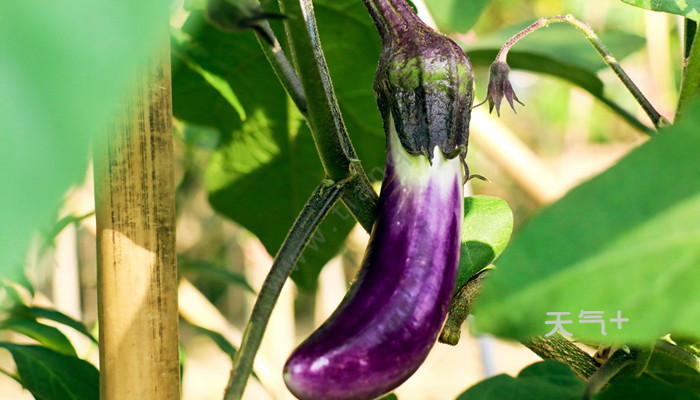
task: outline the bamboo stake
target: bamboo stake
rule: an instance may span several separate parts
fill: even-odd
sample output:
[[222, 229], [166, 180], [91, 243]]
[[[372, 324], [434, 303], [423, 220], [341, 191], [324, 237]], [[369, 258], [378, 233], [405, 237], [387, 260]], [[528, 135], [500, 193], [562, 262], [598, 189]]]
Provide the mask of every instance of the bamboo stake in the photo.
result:
[[178, 400], [180, 395], [178, 337], [178, 312], [175, 237], [175, 216], [170, 59], [169, 48], [166, 43], [141, 71], [140, 77], [131, 88], [119, 113], [115, 127], [97, 147], [95, 161], [95, 183], [98, 265], [98, 306], [100, 330], [100, 398], [104, 400]]

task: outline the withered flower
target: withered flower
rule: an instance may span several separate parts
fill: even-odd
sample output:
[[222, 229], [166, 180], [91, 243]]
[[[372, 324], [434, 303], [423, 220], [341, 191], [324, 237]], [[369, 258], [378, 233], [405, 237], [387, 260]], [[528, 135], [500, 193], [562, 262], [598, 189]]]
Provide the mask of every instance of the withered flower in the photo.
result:
[[486, 98], [480, 103], [473, 107], [476, 107], [488, 101], [489, 105], [489, 114], [495, 106], [498, 115], [500, 118], [500, 108], [501, 102], [504, 96], [515, 113], [515, 110], [513, 100], [524, 106], [524, 105], [517, 97], [509, 80], [509, 75], [510, 69], [506, 62], [497, 60], [490, 66], [489, 75], [489, 80]]

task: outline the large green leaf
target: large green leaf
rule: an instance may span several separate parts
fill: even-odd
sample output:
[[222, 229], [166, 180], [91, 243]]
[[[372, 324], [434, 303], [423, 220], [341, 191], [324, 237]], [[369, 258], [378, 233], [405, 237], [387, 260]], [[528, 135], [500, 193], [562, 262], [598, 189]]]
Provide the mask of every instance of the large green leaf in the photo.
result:
[[654, 352], [651, 357], [647, 366], [645, 373], [656, 379], [666, 383], [670, 385], [687, 388], [700, 396], [700, 374], [695, 370], [667, 355], [663, 353]]
[[[477, 329], [512, 338], [520, 338], [547, 333], [553, 326], [544, 322], [556, 320], [546, 312], [569, 312], [561, 319], [573, 321], [563, 327], [577, 336], [595, 341], [646, 343], [668, 332], [688, 335], [700, 331], [700, 293], [697, 289], [700, 272], [700, 164], [696, 161], [700, 142], [700, 104], [696, 104], [682, 124], [666, 130], [625, 157], [607, 171], [574, 189], [562, 199], [544, 210], [518, 232], [486, 283], [475, 310]], [[580, 311], [601, 311], [606, 322], [606, 336], [602, 336], [600, 323], [579, 323]], [[609, 322], [619, 312], [630, 321], [618, 323]]]
[[33, 339], [40, 343], [44, 346], [60, 353], [72, 356], [77, 356], [74, 347], [65, 335], [61, 331], [54, 327], [43, 324], [32, 318], [12, 318], [0, 324], [0, 330], [8, 329], [17, 332]]
[[665, 12], [680, 15], [692, 20], [700, 21], [700, 0], [622, 0], [623, 2], [631, 5], [649, 10]]
[[185, 272], [193, 272], [196, 276], [200, 276], [210, 280], [238, 286], [249, 292], [249, 293], [256, 294], [255, 290], [251, 286], [243, 275], [231, 272], [224, 269], [217, 265], [205, 262], [195, 261], [188, 261], [178, 260], [178, 267]]
[[104, 129], [135, 71], [135, 65], [152, 51], [153, 40], [159, 30], [167, 35], [168, 1], [153, 1], [65, 0], [60, 2], [2, 1], [0, 21], [0, 167], [0, 222], [0, 275], [5, 275], [10, 268], [20, 268], [32, 231], [50, 223], [54, 218], [63, 194], [69, 186], [83, 180], [87, 166], [91, 138]]
[[14, 314], [26, 317], [48, 319], [62, 324], [68, 326], [81, 333], [95, 343], [97, 343], [97, 341], [88, 330], [86, 326], [80, 321], [76, 320], [69, 316], [57, 310], [53, 309], [35, 306], [28, 307], [23, 305], [21, 305], [14, 310]]
[[513, 227], [513, 215], [507, 203], [503, 200], [495, 197], [485, 196], [471, 196], [464, 199], [464, 216], [462, 229], [460, 263], [456, 287], [456, 291], [476, 273], [492, 263], [504, 250], [510, 238]]
[[7, 343], [0, 343], [0, 346], [10, 351], [16, 364], [19, 377], [24, 387], [38, 400], [99, 400], [99, 372], [93, 365], [79, 358], [65, 355], [44, 347], [31, 345], [22, 345]]
[[615, 379], [599, 394], [593, 397], [594, 400], [627, 400], [650, 399], [696, 400], [700, 398], [687, 389], [679, 387], [675, 387], [653, 379], [647, 376], [642, 376], [638, 378], [626, 377], [622, 377]]
[[488, 399], [511, 400], [577, 400], [581, 399], [585, 389], [585, 382], [576, 375], [568, 365], [555, 361], [549, 360], [532, 364], [523, 369], [516, 378], [503, 374], [495, 376], [480, 382], [458, 396], [456, 400], [477, 400]]
[[[182, 29], [193, 38], [188, 47], [176, 47], [175, 55], [196, 51], [198, 60], [208, 57], [208, 63], [200, 63], [203, 67], [212, 66], [210, 73], [220, 75], [238, 97], [248, 119], [242, 122], [229, 102], [199, 74], [182, 65], [174, 67], [174, 112], [177, 117], [192, 124], [215, 127], [221, 134], [222, 140], [211, 159], [206, 178], [210, 201], [215, 209], [257, 235], [271, 254], [276, 253], [293, 222], [317, 184], [325, 177], [309, 129], [282, 89], [251, 32], [228, 35], [202, 24], [202, 15], [193, 13]], [[337, 1], [326, 0], [314, 2], [321, 38], [341, 110], [357, 151], [370, 177], [377, 181], [383, 176], [384, 135], [372, 88], [373, 79], [380, 48], [380, 44], [372, 22], [361, 2], [349, 0]], [[292, 277], [302, 289], [313, 289], [320, 268], [336, 254], [355, 221], [340, 203], [331, 212], [312, 239]]]
[[[580, 87], [608, 105], [623, 117], [631, 121], [630, 115], [607, 97], [604, 92], [604, 84], [597, 75], [598, 70], [607, 67], [603, 60], [584, 36], [575, 28], [566, 24], [554, 24], [529, 35], [516, 44], [508, 54], [508, 64], [513, 69], [521, 69], [554, 76], [568, 81]], [[526, 23], [510, 27], [481, 39], [473, 45], [463, 46], [473, 65], [485, 67], [490, 66], [503, 45], [514, 35], [530, 24]], [[599, 36], [618, 61], [645, 46], [645, 39], [639, 36], [618, 31], [606, 31]]]
[[476, 23], [485, 7], [492, 1], [490, 0], [426, 0], [425, 4], [433, 17], [440, 31], [444, 33], [466, 32]]

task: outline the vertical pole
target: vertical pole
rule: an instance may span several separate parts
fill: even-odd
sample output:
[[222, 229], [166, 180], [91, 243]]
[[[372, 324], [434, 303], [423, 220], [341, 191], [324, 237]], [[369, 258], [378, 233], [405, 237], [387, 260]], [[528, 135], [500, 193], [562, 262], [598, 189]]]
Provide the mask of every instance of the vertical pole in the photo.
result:
[[166, 35], [165, 41], [142, 68], [118, 114], [114, 128], [96, 148], [95, 163], [96, 218], [97, 224], [99, 329], [100, 337], [100, 399], [105, 400], [178, 400], [180, 395], [179, 369], [177, 280], [175, 242], [175, 218], [170, 53]]

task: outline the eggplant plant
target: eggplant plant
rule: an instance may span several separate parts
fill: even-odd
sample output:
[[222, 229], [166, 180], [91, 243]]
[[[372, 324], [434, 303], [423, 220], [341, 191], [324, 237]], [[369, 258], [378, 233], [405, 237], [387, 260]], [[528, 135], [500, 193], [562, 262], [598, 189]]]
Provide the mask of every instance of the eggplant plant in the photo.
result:
[[[660, 397], [696, 400], [700, 394], [700, 310], [697, 240], [700, 234], [699, 133], [700, 51], [697, 26], [700, 10], [695, 2], [621, 0], [638, 7], [678, 15], [684, 28], [673, 27], [684, 47], [667, 78], [678, 75], [677, 104], [656, 109], [662, 98], [645, 98], [649, 83], [636, 85], [620, 64], [646, 44], [641, 36], [602, 28], [600, 38], [588, 25], [569, 14], [543, 18], [532, 14], [530, 2], [439, 0], [415, 1], [432, 28], [419, 19], [411, 0], [186, 0], [183, 10], [176, 4], [171, 29], [173, 108], [184, 173], [177, 191], [179, 201], [202, 178], [211, 208], [254, 234], [276, 258], [256, 300], [239, 347], [219, 332], [193, 325], [184, 328], [209, 337], [234, 361], [224, 398], [241, 399], [251, 376], [265, 384], [268, 377], [253, 372], [253, 364], [282, 286], [292, 278], [300, 292], [313, 293], [321, 267], [338, 254], [356, 223], [371, 235], [360, 269], [336, 311], [300, 343], [277, 372], [278, 386], [300, 399], [412, 398], [403, 390], [438, 342], [457, 346], [468, 315], [470, 334], [486, 333], [518, 341], [545, 360], [524, 368], [516, 378], [504, 375], [456, 384], [459, 391], [434, 394], [443, 399], [522, 398], [600, 399]], [[8, 8], [11, 17], [0, 28], [26, 27], [0, 41], [0, 58], [10, 60], [0, 77], [2, 88], [47, 88], [48, 96], [19, 96], [0, 111], [13, 128], [26, 117], [21, 133], [51, 125], [75, 132], [91, 131], [97, 124], [81, 118], [83, 109], [102, 120], [98, 98], [117, 100], [116, 89], [97, 97], [93, 78], [101, 67], [111, 86], [124, 86], [129, 67], [95, 54], [95, 71], [53, 66], [57, 79], [41, 76], [25, 86], [23, 79], [56, 60], [67, 60], [87, 49], [136, 49], [117, 40], [102, 43], [82, 30], [128, 25], [110, 16], [135, 15], [139, 26], [146, 26], [145, 12], [104, 13], [94, 20], [84, 15], [73, 32], [77, 45], [55, 53], [33, 39], [58, 37], [53, 28], [74, 23], [51, 6], [37, 11], [21, 2]], [[99, 374], [55, 324], [64, 325], [95, 341], [83, 322], [33, 303], [31, 273], [2, 278], [0, 333], [20, 334], [40, 344], [17, 344], [3, 335], [0, 347], [8, 350], [18, 368], [1, 371], [40, 398], [97, 398]], [[577, 100], [566, 101], [569, 85], [580, 88], [605, 107], [583, 116], [601, 141], [644, 142], [611, 167], [558, 198], [533, 196], [537, 181], [551, 178], [527, 167], [511, 142], [492, 145], [503, 131], [474, 99], [478, 98], [531, 143], [551, 141], [556, 132], [576, 131], [561, 125], [561, 116], [580, 112]], [[222, 288], [223, 279], [254, 293], [246, 280], [210, 262], [197, 262], [188, 254], [179, 257], [182, 271]], [[67, 154], [86, 154], [86, 148], [54, 146], [62, 155], [18, 150], [25, 136], [13, 134], [3, 171], [14, 171], [18, 153], [59, 160]], [[471, 137], [470, 168], [494, 182], [468, 184], [475, 192], [492, 191], [508, 199], [463, 195], [471, 174], [467, 164], [467, 140]], [[37, 97], [49, 116], [66, 115], [48, 125], [15, 108]], [[619, 4], [626, 27], [642, 21], [640, 10]], [[527, 86], [522, 70], [561, 79]], [[561, 11], [586, 16], [584, 2], [565, 2]], [[91, 102], [63, 102], [72, 86]], [[516, 15], [527, 15], [528, 22], [497, 30], [497, 24], [516, 22]], [[623, 85], [600, 76], [602, 68], [610, 68]], [[26, 46], [30, 54], [47, 54], [39, 64], [19, 51]], [[21, 181], [33, 181], [42, 174], [32, 167]], [[600, 348], [595, 358], [581, 349], [583, 343]], [[500, 112], [503, 99], [519, 113]], [[12, 200], [2, 211], [30, 201]], [[654, 60], [670, 58], [651, 49]], [[516, 237], [509, 243], [515, 213]], [[212, 260], [227, 252], [219, 245]], [[65, 136], [47, 135], [46, 144]], [[4, 229], [18, 224], [12, 215]], [[643, 112], [632, 111], [632, 98]], [[382, 181], [379, 195], [372, 185]], [[473, 25], [481, 14], [484, 25]]]
[[399, 1], [366, 1], [367, 5], [382, 36], [383, 48], [374, 84], [387, 138], [387, 159], [376, 219], [360, 272], [348, 293], [332, 316], [294, 351], [285, 365], [285, 381], [291, 392], [301, 399], [372, 399], [388, 392], [407, 379], [425, 360], [444, 323], [455, 286], [459, 261], [463, 198], [463, 184], [468, 174], [465, 161], [470, 110], [473, 99], [473, 79], [470, 63], [459, 47], [452, 41], [424, 25], [406, 3]]

